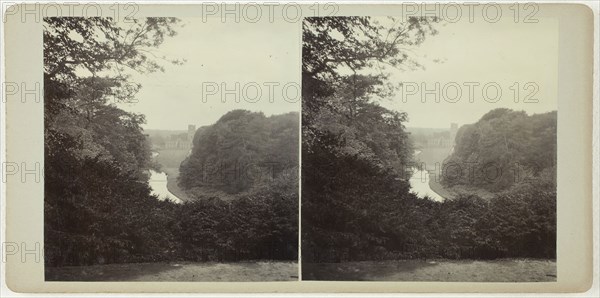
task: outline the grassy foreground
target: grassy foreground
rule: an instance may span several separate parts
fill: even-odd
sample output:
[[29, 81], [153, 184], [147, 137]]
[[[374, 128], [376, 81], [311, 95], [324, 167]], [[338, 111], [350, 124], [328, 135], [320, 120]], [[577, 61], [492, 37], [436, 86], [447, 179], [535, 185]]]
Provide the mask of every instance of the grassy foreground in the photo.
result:
[[481, 261], [467, 260], [434, 260], [430, 261], [414, 260], [386, 261], [368, 261], [358, 262], [302, 264], [302, 280], [327, 280], [380, 281], [439, 281], [462, 282], [531, 282], [556, 281], [556, 260], [508, 259], [500, 260]]
[[240, 282], [249, 281], [298, 281], [298, 264], [294, 262], [266, 262], [259, 262], [218, 263], [214, 262], [198, 263], [185, 262], [179, 263], [137, 263], [85, 266], [47, 267], [45, 271], [46, 281], [180, 281], [184, 282], [195, 281], [236, 281]]

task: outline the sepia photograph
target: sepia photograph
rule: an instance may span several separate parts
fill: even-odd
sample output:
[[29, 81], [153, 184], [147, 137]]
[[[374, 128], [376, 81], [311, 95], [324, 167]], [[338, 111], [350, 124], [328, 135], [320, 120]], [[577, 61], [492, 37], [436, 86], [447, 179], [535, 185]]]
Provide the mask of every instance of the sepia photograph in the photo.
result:
[[598, 95], [596, 83], [598, 40], [594, 38], [600, 3], [407, 3], [272, 2], [100, 3], [35, 3], [2, 5], [0, 148], [1, 166], [0, 297], [41, 293], [64, 295], [102, 293], [109, 295], [152, 293], [168, 295], [326, 295], [411, 293], [415, 295], [484, 294], [528, 295], [536, 293], [599, 296], [596, 225], [598, 218]]
[[300, 91], [297, 36], [272, 40], [272, 35], [283, 36], [297, 25], [287, 22], [245, 24], [222, 22], [220, 18], [177, 18], [163, 17], [130, 19], [57, 17], [44, 19], [44, 260], [46, 281], [298, 281], [298, 255]]
[[492, 282], [551, 282], [557, 280], [557, 132], [558, 28], [556, 20], [540, 19], [535, 22], [517, 22], [508, 16], [492, 21], [483, 18], [463, 19], [453, 22], [435, 17], [316, 17], [303, 19], [302, 70], [302, 280]]

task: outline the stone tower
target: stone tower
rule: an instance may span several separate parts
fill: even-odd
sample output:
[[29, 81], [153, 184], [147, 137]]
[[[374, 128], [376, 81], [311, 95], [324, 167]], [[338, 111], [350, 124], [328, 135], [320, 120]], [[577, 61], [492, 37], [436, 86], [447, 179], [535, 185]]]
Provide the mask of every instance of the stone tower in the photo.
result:
[[454, 144], [456, 135], [457, 135], [458, 128], [458, 124], [456, 123], [451, 123], [450, 128], [450, 137], [452, 144]]
[[193, 145], [193, 141], [196, 130], [196, 126], [191, 124], [189, 124], [188, 127], [187, 140], [189, 147], [192, 147]]

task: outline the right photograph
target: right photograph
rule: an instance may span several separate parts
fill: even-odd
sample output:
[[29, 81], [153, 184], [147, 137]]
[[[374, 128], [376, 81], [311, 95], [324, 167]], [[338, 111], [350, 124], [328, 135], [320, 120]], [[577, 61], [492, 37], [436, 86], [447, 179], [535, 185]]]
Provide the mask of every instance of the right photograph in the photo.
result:
[[498, 282], [551, 282], [557, 280], [556, 256], [557, 140], [558, 21], [548, 18], [525, 17], [506, 14], [493, 19], [488, 15], [461, 18], [450, 21], [434, 17], [375, 17], [361, 16], [304, 18], [303, 23], [302, 61], [302, 119], [301, 246], [302, 280]]

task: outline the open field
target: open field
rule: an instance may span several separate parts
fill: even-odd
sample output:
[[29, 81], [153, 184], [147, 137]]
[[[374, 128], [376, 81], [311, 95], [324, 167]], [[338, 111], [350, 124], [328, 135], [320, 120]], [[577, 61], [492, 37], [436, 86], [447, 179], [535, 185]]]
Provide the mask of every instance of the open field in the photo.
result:
[[382, 281], [441, 281], [464, 282], [529, 282], [556, 281], [556, 260], [510, 259], [503, 259], [499, 260], [434, 260], [430, 261], [414, 260], [386, 261], [368, 261], [358, 262], [302, 264], [302, 280], [329, 280]]
[[184, 262], [180, 263], [138, 263], [85, 266], [53, 267], [46, 267], [46, 281], [189, 281], [290, 281], [298, 280], [298, 264], [294, 262], [276, 262], [260, 261], [258, 262], [218, 263], [213, 262], [199, 263]]

